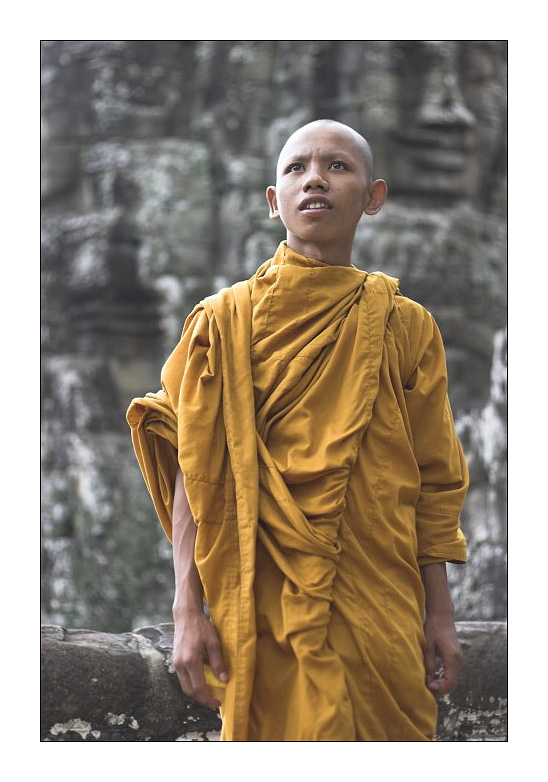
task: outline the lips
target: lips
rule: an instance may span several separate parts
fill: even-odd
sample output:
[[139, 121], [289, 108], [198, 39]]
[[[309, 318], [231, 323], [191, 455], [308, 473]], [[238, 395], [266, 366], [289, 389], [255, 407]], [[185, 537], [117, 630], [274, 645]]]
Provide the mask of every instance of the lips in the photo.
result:
[[306, 197], [299, 205], [299, 211], [325, 211], [330, 210], [333, 208], [331, 203], [327, 197], [315, 195]]

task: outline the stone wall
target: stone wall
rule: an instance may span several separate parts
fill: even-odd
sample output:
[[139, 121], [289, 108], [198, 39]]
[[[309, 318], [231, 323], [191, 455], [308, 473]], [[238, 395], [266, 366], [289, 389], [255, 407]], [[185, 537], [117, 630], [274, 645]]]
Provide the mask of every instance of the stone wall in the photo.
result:
[[[182, 692], [171, 662], [173, 625], [161, 624], [117, 635], [85, 630], [68, 630], [59, 626], [42, 626], [42, 692], [41, 741], [219, 741], [220, 722], [217, 713], [191, 700]], [[465, 655], [458, 687], [452, 694], [439, 699], [437, 741], [505, 741], [507, 732], [506, 624], [502, 622], [457, 622], [457, 631]]]
[[305, 121], [325, 116], [351, 124], [369, 138], [374, 148], [376, 173], [388, 181], [389, 199], [382, 213], [359, 224], [353, 263], [400, 277], [402, 291], [427, 306], [437, 319], [446, 343], [452, 405], [471, 468], [472, 484], [463, 519], [470, 549], [470, 565], [449, 570], [460, 619], [503, 619], [506, 611], [505, 543], [506, 385], [505, 381], [506, 253], [506, 42], [479, 41], [44, 41], [42, 45], [43, 203], [43, 251], [42, 255], [43, 621], [115, 632], [171, 619], [172, 579], [171, 551], [156, 519], [132, 451], [124, 413], [130, 398], [158, 388], [160, 368], [177, 341], [186, 315], [200, 298], [249, 275], [273, 252], [283, 233], [268, 221], [264, 189], [273, 181], [276, 156], [287, 135]]

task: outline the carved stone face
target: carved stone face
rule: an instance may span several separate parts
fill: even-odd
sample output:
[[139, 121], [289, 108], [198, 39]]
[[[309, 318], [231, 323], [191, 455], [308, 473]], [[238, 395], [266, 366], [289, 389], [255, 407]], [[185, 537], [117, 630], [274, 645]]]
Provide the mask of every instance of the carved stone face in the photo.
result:
[[500, 181], [505, 170], [506, 140], [505, 41], [397, 41], [377, 43], [385, 45], [376, 61], [371, 57], [365, 84], [362, 130], [372, 145], [376, 158], [375, 174], [388, 182], [390, 198], [427, 202], [432, 205], [445, 206], [463, 199], [471, 199], [488, 210], [498, 191], [505, 187]]

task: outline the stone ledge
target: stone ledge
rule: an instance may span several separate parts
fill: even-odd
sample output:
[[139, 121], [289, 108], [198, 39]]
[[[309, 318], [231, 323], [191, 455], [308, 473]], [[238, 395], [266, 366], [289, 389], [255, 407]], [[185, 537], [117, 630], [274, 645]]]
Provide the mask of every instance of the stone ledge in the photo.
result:
[[[188, 698], [181, 690], [171, 663], [173, 624], [160, 624], [121, 634], [112, 634], [82, 629], [69, 629], [56, 625], [42, 625], [41, 741], [219, 741], [220, 721], [216, 713]], [[465, 654], [458, 690], [439, 700], [438, 741], [505, 741], [507, 728], [507, 631], [505, 622], [458, 622], [456, 628]]]

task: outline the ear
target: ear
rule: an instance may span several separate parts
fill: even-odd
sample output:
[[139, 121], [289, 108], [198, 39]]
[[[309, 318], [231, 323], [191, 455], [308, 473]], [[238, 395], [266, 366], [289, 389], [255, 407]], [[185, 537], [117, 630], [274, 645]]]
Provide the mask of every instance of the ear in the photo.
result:
[[384, 204], [387, 196], [387, 185], [385, 181], [381, 179], [377, 179], [371, 183], [368, 200], [364, 209], [364, 213], [368, 215], [374, 215], [378, 213]]
[[281, 219], [278, 211], [276, 195], [276, 190], [274, 186], [268, 186], [266, 190], [266, 198], [269, 205], [269, 219], [274, 220]]

